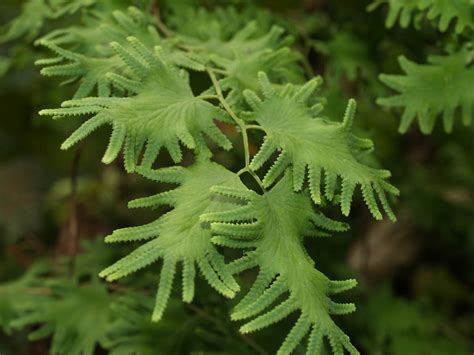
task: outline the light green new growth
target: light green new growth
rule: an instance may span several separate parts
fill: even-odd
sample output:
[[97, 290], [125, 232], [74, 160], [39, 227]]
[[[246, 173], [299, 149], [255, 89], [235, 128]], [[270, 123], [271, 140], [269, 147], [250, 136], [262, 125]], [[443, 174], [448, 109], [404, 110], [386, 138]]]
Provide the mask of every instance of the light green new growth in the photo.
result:
[[290, 354], [306, 335], [310, 333], [307, 354], [319, 354], [323, 338], [327, 337], [334, 354], [342, 354], [344, 348], [352, 354], [359, 354], [348, 338], [334, 323], [329, 314], [346, 314], [355, 311], [354, 304], [340, 304], [330, 300], [330, 295], [350, 289], [356, 285], [355, 280], [331, 281], [314, 267], [314, 262], [308, 255], [304, 248], [302, 237], [313, 234], [319, 228], [335, 231], [343, 230], [347, 228], [343, 223], [333, 221], [313, 209], [310, 197], [306, 191], [294, 193], [292, 177], [289, 171], [267, 194], [259, 195], [248, 190], [239, 190], [216, 186], [211, 189], [217, 194], [226, 197], [236, 197], [247, 202], [245, 205], [238, 204], [235, 210], [227, 212], [219, 212], [204, 214], [200, 219], [211, 222], [211, 228], [216, 237], [212, 239], [220, 244], [232, 243], [248, 249], [248, 241], [252, 241], [255, 249], [229, 264], [229, 268], [237, 273], [258, 265], [259, 274], [248, 294], [236, 306], [231, 316], [234, 320], [251, 319], [239, 329], [244, 333], [249, 333], [271, 325], [296, 312], [301, 315], [279, 349], [278, 354]]
[[292, 51], [287, 47], [293, 40], [290, 36], [283, 37], [283, 29], [273, 26], [268, 34], [256, 36], [256, 25], [252, 22], [234, 36], [226, 45], [218, 47], [212, 52], [211, 61], [224, 71], [225, 77], [219, 81], [223, 90], [228, 92], [227, 99], [231, 104], [238, 105], [243, 103], [242, 92], [246, 89], [259, 91], [258, 72], [264, 70], [276, 82], [301, 82], [303, 78], [302, 72], [297, 62], [301, 59], [301, 55], [297, 52]]
[[68, 149], [102, 125], [108, 124], [112, 126], [112, 133], [107, 150], [103, 158], [104, 163], [111, 163], [123, 148], [126, 171], [133, 171], [143, 151], [141, 166], [151, 167], [162, 147], [166, 148], [175, 162], [181, 162], [182, 156], [180, 142], [189, 148], [202, 152], [206, 150], [204, 139], [204, 133], [224, 149], [231, 149], [231, 143], [214, 122], [215, 118], [222, 121], [227, 119], [225, 112], [204, 100], [194, 96], [189, 85], [187, 72], [178, 70], [161, 57], [159, 48], [153, 53], [134, 37], [129, 37], [129, 42], [135, 47], [132, 51], [115, 42], [111, 44], [131, 72], [129, 78], [112, 72], [108, 78], [115, 84], [133, 95], [125, 98], [87, 98], [67, 101], [62, 104], [63, 108], [42, 110], [40, 115], [50, 115], [59, 118], [90, 114], [94, 114], [63, 143], [62, 149]]
[[[132, 34], [151, 46], [158, 44], [160, 39], [158, 32], [151, 24], [151, 17], [147, 17], [136, 8], [132, 7], [127, 9], [127, 13], [117, 10], [112, 13], [111, 18], [95, 17], [90, 18], [92, 30], [88, 27], [84, 28], [72, 28], [54, 31], [36, 42], [51, 50], [57, 57], [39, 60], [35, 64], [45, 66], [41, 71], [42, 75], [65, 77], [71, 80], [75, 80], [79, 77], [80, 84], [73, 98], [81, 98], [89, 96], [96, 86], [98, 96], [110, 96], [111, 92], [110, 81], [106, 75], [110, 72], [126, 72], [127, 66], [109, 44], [113, 41], [118, 41], [123, 45], [129, 45], [125, 39]], [[88, 48], [83, 52], [78, 52], [66, 49], [65, 46], [75, 48]]]
[[171, 205], [173, 209], [155, 221], [143, 226], [119, 229], [106, 238], [106, 242], [117, 242], [147, 240], [145, 244], [103, 271], [99, 275], [110, 281], [114, 281], [162, 259], [163, 261], [155, 307], [153, 313], [153, 321], [161, 319], [171, 291], [177, 263], [182, 263], [183, 301], [191, 302], [194, 295], [194, 281], [197, 267], [211, 286], [226, 297], [234, 297], [239, 287], [224, 263], [224, 259], [212, 244], [210, 231], [203, 226], [199, 218], [200, 214], [216, 211], [224, 211], [233, 205], [225, 201], [212, 199], [210, 190], [211, 186], [223, 185], [240, 189], [243, 186], [238, 177], [218, 164], [204, 161], [197, 163], [189, 168], [177, 167], [164, 168], [154, 171], [139, 167], [138, 171], [154, 181], [181, 184], [178, 188], [151, 196], [132, 201], [128, 204], [131, 208], [142, 207], [156, 207], [160, 205]]
[[365, 202], [376, 219], [382, 218], [375, 196], [376, 194], [390, 219], [395, 220], [395, 216], [391, 210], [384, 191], [398, 195], [398, 190], [385, 180], [391, 175], [388, 171], [371, 168], [361, 163], [360, 156], [373, 148], [371, 140], [358, 138], [352, 132], [352, 125], [355, 113], [355, 101], [350, 99], [343, 121], [339, 123], [328, 122], [318, 117], [312, 112], [312, 108], [319, 110], [319, 106], [310, 107], [307, 103], [321, 83], [319, 78], [313, 79], [297, 89], [289, 85], [280, 92], [276, 91], [264, 73], [260, 71], [259, 76], [263, 94], [263, 100], [251, 90], [243, 91], [247, 102], [253, 111], [248, 120], [257, 122], [266, 132], [265, 141], [250, 165], [250, 169], [257, 170], [278, 150], [279, 156], [266, 174], [263, 183], [266, 187], [270, 186], [278, 179], [288, 166], [292, 166], [294, 191], [301, 191], [306, 176], [308, 176], [312, 200], [317, 204], [321, 203], [321, 185], [324, 185], [324, 196], [329, 200], [333, 200], [339, 177], [341, 181], [341, 209], [344, 215], [348, 215], [355, 187], [360, 184]]
[[[136, 43], [126, 40], [132, 35], [149, 48], [160, 45], [162, 49], [162, 54], [171, 64], [196, 70], [204, 70], [203, 66], [191, 58], [190, 55], [177, 49], [174, 44], [161, 37], [156, 28], [152, 26], [153, 19], [151, 15], [146, 15], [134, 7], [129, 7], [126, 12], [117, 10], [112, 12], [111, 17], [93, 17], [89, 20], [94, 29], [86, 28], [72, 28], [54, 31], [36, 42], [51, 50], [57, 57], [38, 60], [35, 64], [45, 66], [41, 71], [42, 75], [64, 77], [74, 81], [79, 77], [80, 84], [73, 98], [83, 98], [89, 96], [96, 86], [98, 96], [111, 96], [111, 85], [115, 83], [110, 79], [108, 74], [112, 72], [117, 74], [130, 75], [131, 71], [115, 47], [111, 42], [118, 43], [128, 51], [132, 51], [138, 48]], [[75, 48], [85, 48], [84, 53], [66, 49], [65, 46]], [[125, 89], [118, 84], [114, 88], [120, 90]]]
[[438, 116], [442, 115], [444, 129], [448, 132], [452, 131], [455, 117], [461, 116], [464, 125], [470, 125], [472, 121], [474, 101], [474, 92], [472, 88], [474, 81], [474, 69], [470, 64], [472, 53], [466, 50], [462, 50], [456, 53], [446, 56], [432, 56], [428, 58], [428, 64], [416, 64], [403, 57], [398, 58], [405, 75], [391, 75], [383, 74], [379, 77], [387, 86], [399, 92], [399, 95], [379, 99], [377, 103], [387, 106], [403, 107], [404, 111], [399, 128], [400, 133], [405, 133], [416, 118], [419, 123], [421, 131], [426, 134], [431, 133]]

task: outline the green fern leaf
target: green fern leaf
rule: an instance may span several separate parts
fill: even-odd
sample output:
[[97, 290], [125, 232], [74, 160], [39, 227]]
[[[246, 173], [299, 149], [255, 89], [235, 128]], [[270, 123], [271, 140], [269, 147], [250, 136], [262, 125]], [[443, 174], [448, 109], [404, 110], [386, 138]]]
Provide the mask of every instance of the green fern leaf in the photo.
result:
[[[88, 19], [88, 26], [82, 27], [75, 27], [62, 30], [54, 31], [36, 42], [51, 50], [57, 57], [50, 60], [38, 60], [37, 65], [46, 65], [40, 72], [46, 76], [57, 76], [72, 80], [80, 76], [80, 84], [73, 98], [83, 98], [89, 96], [97, 86], [98, 96], [110, 96], [111, 90], [110, 86], [112, 82], [108, 76], [108, 72], [130, 75], [130, 70], [117, 52], [110, 46], [110, 42], [117, 42], [128, 51], [135, 51], [147, 56], [147, 50], [142, 48], [144, 46], [152, 48], [158, 45], [164, 47], [161, 55], [171, 64], [196, 70], [203, 70], [203, 66], [189, 55], [177, 49], [172, 42], [162, 39], [152, 24], [152, 18], [133, 7], [129, 7], [126, 12], [116, 10], [112, 12], [111, 18], [101, 16]], [[116, 88], [123, 90], [127, 89], [116, 82]], [[75, 48], [74, 52], [65, 48], [65, 47]], [[130, 37], [131, 33], [135, 37]]]
[[284, 30], [277, 26], [272, 27], [266, 34], [259, 34], [258, 29], [255, 22], [251, 22], [230, 39], [226, 40], [216, 38], [212, 38], [202, 42], [196, 41], [182, 40], [187, 45], [191, 45], [201, 58], [202, 62], [211, 62], [219, 67], [225, 77], [220, 80], [221, 88], [227, 92], [227, 101], [233, 105], [243, 104], [242, 91], [246, 89], [259, 90], [257, 75], [258, 71], [266, 71], [275, 82], [290, 82], [299, 83], [303, 81], [303, 72], [297, 62], [302, 59], [300, 54], [287, 47], [293, 41], [292, 37], [284, 35]]
[[[237, 176], [216, 163], [201, 162], [188, 168], [176, 167], [160, 169], [154, 172], [139, 167], [139, 171], [152, 180], [180, 184], [178, 188], [152, 197], [140, 199], [131, 202], [131, 207], [147, 207], [170, 203], [174, 208], [156, 221], [144, 226], [121, 229], [106, 238], [106, 242], [117, 242], [150, 239], [145, 244], [111, 266], [102, 271], [100, 275], [110, 281], [118, 279], [136, 271], [162, 258], [163, 262], [158, 293], [152, 319], [158, 321], [163, 315], [171, 290], [177, 263], [183, 263], [183, 300], [191, 303], [194, 293], [195, 264], [210, 285], [226, 297], [233, 297], [239, 288], [225, 264], [223, 258], [212, 244], [210, 230], [205, 228], [199, 217], [203, 212], [224, 211], [234, 205], [223, 200], [211, 199], [210, 187], [221, 184], [234, 188], [242, 188], [242, 184]], [[166, 194], [165, 200], [162, 195]]]
[[288, 47], [284, 47], [277, 50], [266, 49], [248, 54], [237, 55], [236, 58], [231, 60], [223, 57], [215, 56], [212, 57], [213, 62], [219, 67], [226, 71], [226, 75], [219, 82], [223, 90], [227, 92], [226, 100], [233, 105], [241, 106], [244, 102], [242, 94], [247, 88], [258, 93], [261, 89], [258, 78], [258, 73], [262, 71], [267, 72], [271, 79], [276, 83], [301, 83], [304, 77], [298, 62], [301, 58], [298, 52], [291, 51]]
[[474, 14], [474, 7], [472, 2], [468, 0], [420, 0], [418, 6], [420, 10], [427, 12], [426, 17], [430, 20], [435, 20], [439, 18], [438, 29], [443, 32], [447, 30], [449, 25], [452, 21], [456, 21], [455, 30], [459, 34], [467, 27], [473, 28], [474, 24], [473, 16]]
[[43, 29], [46, 22], [56, 19], [65, 15], [71, 15], [81, 10], [94, 4], [97, 0], [67, 0], [67, 4], [65, 0], [26, 0], [22, 5], [21, 12], [8, 26], [7, 32], [2, 36], [0, 38], [0, 43], [17, 39], [23, 37], [29, 41], [36, 39]]
[[183, 37], [177, 37], [185, 44], [190, 47], [195, 51], [206, 57], [212, 54], [225, 58], [230, 59], [247, 55], [267, 49], [271, 49], [276, 50], [291, 45], [293, 41], [292, 37], [283, 35], [285, 31], [280, 27], [274, 26], [266, 33], [261, 33], [255, 21], [251, 21], [236, 33], [229, 39], [220, 38], [218, 32], [211, 37], [208, 37], [204, 40], [194, 37], [187, 36]]
[[[311, 338], [317, 337], [319, 342], [326, 336], [335, 354], [343, 353], [338, 350], [344, 348], [352, 354], [359, 354], [348, 338], [335, 324], [329, 315], [352, 312], [355, 308], [353, 304], [339, 305], [329, 299], [329, 295], [351, 288], [357, 283], [353, 280], [341, 281], [331, 281], [315, 268], [303, 245], [302, 238], [308, 230], [315, 229], [322, 215], [314, 211], [309, 195], [305, 192], [297, 193], [293, 192], [293, 183], [289, 172], [267, 193], [259, 195], [243, 189], [241, 194], [234, 190], [231, 195], [228, 189], [217, 186], [212, 189], [216, 194], [224, 196], [239, 196], [241, 200], [247, 200], [246, 206], [250, 206], [254, 215], [243, 218], [236, 217], [233, 222], [229, 222], [229, 212], [216, 212], [203, 215], [203, 219], [212, 221], [211, 226], [213, 233], [231, 240], [248, 240], [249, 236], [243, 226], [252, 225], [255, 230], [252, 239], [256, 245], [255, 249], [228, 265], [238, 272], [257, 266], [261, 269], [256, 280], [249, 292], [235, 308], [231, 316], [234, 320], [254, 318], [240, 328], [243, 333], [253, 332], [277, 322], [295, 312], [300, 312], [300, 317], [282, 344], [278, 354], [290, 354], [301, 341], [308, 332], [314, 332], [310, 339], [308, 354], [314, 354], [311, 349], [315, 348], [314, 342]], [[333, 225], [325, 224], [330, 230], [341, 229], [339, 223], [333, 221]], [[237, 215], [242, 208], [240, 202], [236, 207]], [[283, 295], [287, 295], [282, 302], [275, 305]], [[224, 229], [221, 226], [234, 227]]]
[[[208, 50], [213, 53], [229, 58], [234, 56], [233, 50], [239, 51], [244, 48], [257, 50], [262, 49], [262, 41], [271, 45], [271, 36], [269, 32], [275, 31], [272, 26], [276, 22], [271, 13], [256, 6], [251, 6], [237, 9], [232, 6], [222, 7], [218, 7], [210, 11], [203, 7], [190, 7], [186, 6], [174, 12], [167, 19], [167, 23], [172, 29], [176, 31], [175, 35], [182, 41], [195, 48], [203, 51]], [[233, 42], [232, 46], [227, 42]]]
[[[92, 58], [64, 49], [46, 41], [39, 42], [60, 56], [60, 62], [47, 66], [41, 70], [41, 74], [45, 76], [55, 76], [76, 79], [74, 78], [81, 77], [79, 86], [74, 96], [75, 99], [84, 98], [91, 94], [96, 87], [97, 89], [97, 95], [106, 97], [111, 95], [110, 81], [107, 76], [108, 72], [123, 70], [123, 64], [118, 56], [114, 56], [107, 58]], [[37, 61], [36, 64], [41, 65], [45, 61]], [[62, 60], [67, 60], [66, 64]]]
[[32, 40], [36, 38], [41, 31], [45, 22], [50, 19], [54, 18], [53, 10], [46, 0], [27, 0], [24, 4], [18, 17], [17, 17], [9, 24], [7, 32], [0, 38], [0, 43], [5, 42], [19, 38], [24, 37], [28, 40]]
[[389, 7], [387, 17], [385, 23], [386, 27], [391, 28], [399, 21], [401, 27], [404, 28], [408, 27], [411, 23], [413, 14], [416, 13], [417, 7], [420, 0], [376, 0], [368, 6], [368, 10], [372, 11], [381, 5], [387, 3]]
[[35, 290], [44, 288], [45, 284], [44, 274], [46, 274], [51, 271], [51, 266], [47, 263], [42, 262], [33, 264], [20, 278], [9, 282], [0, 284], [0, 328], [7, 334], [11, 334], [12, 330], [12, 322], [22, 314], [27, 306], [33, 302], [41, 302], [43, 295], [34, 293]]
[[[193, 320], [190, 321], [189, 316], [178, 301], [170, 302], [169, 309], [172, 316], [162, 322], [151, 322], [148, 315], [153, 311], [154, 301], [153, 297], [140, 293], [131, 291], [116, 300], [111, 306], [112, 311], [114, 315], [114, 320], [110, 324], [107, 332], [109, 340], [107, 348], [111, 355], [128, 355], [132, 354], [149, 355], [157, 355], [157, 339], [160, 339], [159, 344], [159, 353], [162, 354], [175, 352], [177, 346], [181, 345], [181, 336], [186, 336], [188, 332], [195, 336], [194, 327], [183, 327], [187, 322], [193, 325]], [[177, 337], [170, 337], [170, 333], [179, 334]]]
[[[226, 120], [226, 114], [217, 107], [194, 96], [189, 85], [187, 73], [179, 70], [164, 61], [158, 52], [154, 53], [143, 47], [139, 50], [131, 51], [117, 43], [113, 44], [119, 55], [134, 75], [129, 78], [116, 74], [109, 75], [109, 79], [135, 95], [124, 98], [87, 98], [63, 102], [63, 108], [40, 111], [40, 114], [62, 117], [94, 113], [93, 117], [87, 121], [63, 143], [62, 148], [67, 149], [99, 127], [106, 124], [112, 125], [113, 131], [109, 146], [103, 160], [106, 164], [114, 160], [119, 152], [120, 146], [124, 151], [126, 171], [133, 171], [139, 158], [140, 153], [144, 150], [141, 164], [145, 167], [151, 167], [161, 148], [166, 147], [175, 162], [182, 161], [180, 142], [189, 148], [202, 152], [208, 152], [203, 139], [204, 133], [224, 149], [231, 149], [231, 143], [215, 124], [213, 119]], [[138, 40], [131, 38], [132, 42]]]
[[378, 220], [382, 218], [375, 198], [376, 194], [390, 219], [396, 219], [387, 202], [385, 191], [395, 195], [399, 191], [385, 180], [391, 175], [388, 171], [371, 168], [361, 163], [360, 156], [367, 148], [366, 142], [352, 134], [352, 123], [355, 112], [355, 101], [350, 101], [342, 123], [327, 122], [317, 117], [312, 116], [306, 102], [318, 87], [320, 81], [314, 78], [294, 93], [281, 92], [277, 93], [264, 73], [260, 73], [259, 76], [264, 98], [262, 101], [254, 92], [246, 90], [244, 94], [253, 111], [250, 118], [264, 128], [266, 135], [263, 145], [252, 161], [250, 167], [257, 171], [271, 156], [276, 150], [280, 151], [278, 158], [266, 174], [263, 183], [267, 187], [273, 184], [282, 174], [288, 166], [292, 166], [295, 192], [303, 187], [303, 178], [306, 174], [306, 166], [308, 170], [309, 182], [312, 197], [315, 203], [321, 203], [322, 172], [324, 171], [324, 194], [328, 200], [332, 200], [338, 178], [342, 179], [343, 193], [341, 207], [344, 215], [348, 215], [353, 192], [356, 185], [360, 185], [365, 201], [374, 217]]
[[56, 16], [68, 15], [72, 15], [78, 11], [96, 4], [98, 0], [49, 0], [53, 9], [55, 9]]
[[[110, 46], [110, 42], [116, 41], [126, 46], [130, 46], [126, 39], [131, 33], [152, 48], [159, 43], [160, 38], [155, 28], [151, 26], [151, 18], [145, 15], [134, 7], [129, 7], [126, 12], [116, 10], [105, 14], [100, 11], [84, 17], [86, 26], [67, 28], [53, 31], [36, 42], [49, 49], [57, 56], [55, 61], [38, 60], [36, 64], [45, 66], [41, 71], [42, 75], [63, 77], [70, 80], [74, 80], [79, 77], [80, 84], [73, 98], [83, 98], [89, 96], [96, 86], [99, 96], [109, 96], [111, 92], [110, 81], [106, 74], [110, 72], [125, 73], [127, 68], [119, 56]], [[65, 48], [74, 48], [70, 50]]]
[[[432, 56], [428, 58], [428, 64], [417, 64], [401, 56], [399, 62], [406, 75], [381, 75], [380, 79], [389, 87], [399, 92], [396, 96], [378, 99], [378, 103], [389, 107], [396, 106], [404, 107], [404, 111], [399, 128], [400, 133], [405, 133], [416, 118], [419, 123], [421, 131], [426, 134], [432, 132], [437, 117], [442, 114], [444, 129], [448, 132], [453, 131], [454, 117], [460, 115], [465, 126], [472, 122], [474, 99], [472, 84], [474, 80], [474, 70], [470, 63], [470, 54], [464, 50], [447, 56]], [[450, 95], [444, 95], [447, 91]]]
[[[65, 281], [56, 281], [51, 288], [51, 295], [33, 297], [30, 302], [24, 304], [20, 316], [11, 323], [14, 328], [22, 328], [26, 326], [40, 324], [41, 326], [30, 333], [28, 337], [32, 341], [42, 339], [53, 335], [50, 349], [50, 354], [92, 355], [99, 344], [103, 346], [106, 341], [106, 328], [111, 316], [109, 305], [112, 299], [104, 285], [97, 282], [83, 286], [79, 286]], [[47, 285], [43, 284], [43, 290]]]
[[386, 21], [386, 26], [390, 28], [394, 26], [398, 19], [400, 26], [404, 28], [408, 27], [414, 16], [425, 16], [429, 20], [433, 20], [438, 23], [437, 27], [441, 32], [445, 32], [451, 23], [455, 22], [455, 32], [460, 33], [467, 27], [473, 28], [474, 24], [473, 13], [474, 8], [472, 4], [469, 0], [377, 0], [369, 6], [369, 10], [372, 10], [383, 3], [389, 3], [389, 9]]

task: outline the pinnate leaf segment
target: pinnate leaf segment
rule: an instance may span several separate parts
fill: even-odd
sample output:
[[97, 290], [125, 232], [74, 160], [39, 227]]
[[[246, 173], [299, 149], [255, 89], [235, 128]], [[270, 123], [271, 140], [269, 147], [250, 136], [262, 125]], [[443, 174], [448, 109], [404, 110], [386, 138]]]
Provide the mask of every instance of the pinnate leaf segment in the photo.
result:
[[[225, 297], [233, 298], [241, 290], [234, 276], [248, 269], [258, 268], [258, 275], [250, 290], [240, 301], [231, 314], [233, 320], [247, 320], [240, 329], [243, 333], [253, 332], [279, 321], [292, 313], [300, 315], [280, 347], [279, 354], [290, 354], [308, 334], [307, 354], [320, 354], [325, 338], [335, 354], [358, 353], [348, 337], [334, 322], [330, 315], [354, 312], [355, 305], [334, 302], [332, 296], [355, 287], [356, 280], [331, 280], [316, 268], [303, 243], [304, 237], [326, 237], [333, 233], [347, 230], [348, 226], [325, 216], [321, 210], [327, 203], [338, 204], [345, 216], [349, 214], [355, 191], [358, 186], [368, 208], [376, 219], [382, 219], [382, 210], [391, 220], [396, 219], [387, 200], [399, 191], [388, 182], [389, 172], [371, 167], [364, 163], [364, 157], [373, 150], [373, 142], [355, 135], [352, 130], [356, 104], [352, 99], [341, 122], [323, 118], [323, 100], [315, 94], [322, 81], [320, 77], [305, 80], [299, 61], [301, 56], [289, 47], [292, 39], [279, 27], [272, 27], [268, 33], [261, 33], [255, 23], [235, 28], [234, 32], [223, 36], [224, 30], [202, 33], [170, 29], [150, 13], [131, 8], [118, 10], [100, 20], [104, 25], [62, 30], [44, 37], [38, 42], [51, 50], [55, 57], [39, 61], [44, 75], [63, 77], [79, 85], [74, 98], [62, 103], [60, 108], [42, 110], [40, 114], [59, 119], [87, 116], [85, 122], [63, 143], [62, 148], [68, 149], [103, 125], [111, 125], [112, 131], [103, 159], [108, 164], [122, 155], [126, 171], [137, 173], [155, 182], [177, 184], [176, 188], [129, 202], [131, 208], [154, 208], [165, 205], [172, 209], [148, 224], [119, 229], [106, 238], [106, 242], [141, 242], [141, 246], [102, 271], [100, 275], [109, 281], [114, 281], [160, 261], [161, 268], [152, 320], [157, 321], [164, 317], [178, 267], [181, 271], [183, 301], [192, 302], [195, 293], [194, 280], [201, 274], [209, 285]], [[236, 127], [242, 135], [245, 165], [237, 174], [212, 160], [215, 148], [232, 149], [232, 142], [222, 131], [223, 123]], [[195, 162], [189, 166], [156, 167], [156, 158], [163, 147], [177, 164], [183, 161], [183, 148], [194, 152]], [[209, 77], [210, 87], [199, 94], [193, 92], [188, 79], [200, 71]], [[256, 132], [265, 134], [257, 155], [251, 157], [248, 139], [260, 137]], [[242, 250], [242, 257], [226, 262], [223, 252], [226, 247]], [[248, 189], [241, 181], [242, 174], [249, 174], [259, 186], [259, 192]], [[226, 27], [222, 9], [215, 14], [213, 26]], [[260, 170], [266, 170], [262, 181], [258, 175]], [[91, 14], [90, 23], [100, 21]]]
[[406, 133], [413, 122], [417, 120], [422, 133], [428, 134], [433, 131], [437, 118], [441, 117], [444, 130], [449, 133], [453, 130], [455, 120], [459, 119], [465, 127], [472, 123], [474, 100], [472, 85], [474, 78], [474, 70], [472, 66], [473, 55], [472, 46], [470, 40], [474, 26], [474, 4], [468, 0], [377, 0], [368, 8], [374, 8], [385, 1], [389, 6], [386, 22], [386, 27], [393, 27], [398, 19], [401, 27], [406, 28], [413, 19], [419, 24], [421, 17], [431, 21], [432, 25], [442, 32], [446, 32], [451, 28], [452, 36], [457, 45], [451, 46], [449, 41], [441, 51], [444, 55], [434, 55], [428, 56], [426, 64], [418, 64], [403, 56], [399, 56], [399, 62], [403, 75], [384, 74], [380, 75], [380, 80], [391, 89], [395, 90], [397, 94], [390, 97], [379, 98], [378, 103], [388, 107], [403, 107], [403, 113], [399, 127], [400, 133]]

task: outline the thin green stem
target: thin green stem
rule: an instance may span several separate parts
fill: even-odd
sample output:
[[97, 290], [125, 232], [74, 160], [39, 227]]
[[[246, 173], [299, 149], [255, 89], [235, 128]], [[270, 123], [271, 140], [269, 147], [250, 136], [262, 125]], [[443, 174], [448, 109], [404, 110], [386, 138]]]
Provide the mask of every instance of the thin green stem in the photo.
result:
[[249, 129], [262, 130], [260, 131], [266, 132], [264, 128], [262, 126], [256, 125], [247, 125], [246, 128]]
[[[201, 95], [197, 97], [204, 100], [217, 99], [226, 111], [236, 123], [239, 127], [242, 135], [245, 159], [245, 168], [241, 169], [238, 173], [239, 176], [245, 172], [249, 173], [254, 179], [265, 194], [266, 190], [261, 180], [257, 174], [250, 169], [250, 157], [249, 142], [247, 130], [250, 129], [255, 129], [264, 130], [263, 128], [257, 125], [246, 125], [245, 121], [238, 117], [225, 99], [215, 73], [218, 73], [224, 75], [228, 75], [228, 72], [224, 70], [216, 68], [211, 68], [207, 67], [206, 70], [212, 82], [213, 86], [216, 91], [217, 95]], [[160, 10], [156, 1], [153, 1], [152, 6], [152, 11], [154, 12], [158, 29], [167, 37], [171, 37], [175, 34], [161, 21]], [[187, 47], [183, 49], [190, 51]]]
[[216, 95], [200, 95], [196, 97], [203, 100], [210, 100], [214, 99], [219, 100], [219, 97]]
[[212, 68], [213, 72], [225, 75], [229, 75], [229, 72], [225, 70], [217, 68], [213, 68], [213, 70]]
[[[242, 135], [244, 151], [245, 159], [245, 168], [239, 171], [238, 175], [240, 175], [244, 172], [248, 172], [256, 181], [259, 185], [263, 192], [266, 192], [262, 182], [258, 175], [250, 169], [250, 158], [249, 141], [247, 131], [247, 127], [245, 121], [238, 117], [236, 113], [232, 109], [228, 103], [225, 99], [220, 86], [213, 69], [208, 67], [206, 70], [210, 78], [217, 95], [217, 97], [222, 106], [235, 122], [239, 127]], [[241, 171], [245, 169], [242, 173]]]

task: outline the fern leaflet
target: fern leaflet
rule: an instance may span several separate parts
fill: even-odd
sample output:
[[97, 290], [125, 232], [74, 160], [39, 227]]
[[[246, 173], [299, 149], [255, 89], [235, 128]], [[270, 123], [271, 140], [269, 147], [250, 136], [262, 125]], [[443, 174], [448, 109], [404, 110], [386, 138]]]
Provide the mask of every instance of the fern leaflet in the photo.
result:
[[218, 164], [204, 161], [187, 168], [178, 167], [164, 168], [153, 172], [139, 167], [139, 171], [149, 178], [156, 181], [181, 184], [176, 189], [130, 202], [130, 207], [155, 207], [164, 204], [174, 206], [172, 210], [148, 225], [117, 230], [113, 234], [106, 238], [107, 242], [146, 240], [148, 241], [133, 252], [101, 272], [101, 276], [110, 281], [116, 280], [147, 266], [161, 258], [163, 262], [156, 302], [152, 319], [156, 321], [162, 317], [170, 294], [177, 263], [183, 263], [183, 300], [190, 303], [194, 296], [194, 281], [197, 267], [211, 286], [226, 297], [233, 297], [240, 288], [225, 265], [223, 258], [212, 244], [210, 231], [204, 227], [198, 217], [203, 213], [224, 210], [232, 206], [229, 202], [213, 200], [209, 189], [213, 186], [222, 184], [236, 188], [243, 187], [238, 177]]
[[[334, 323], [329, 314], [346, 314], [355, 310], [354, 304], [339, 304], [332, 301], [328, 296], [352, 288], [356, 284], [355, 280], [331, 281], [314, 267], [314, 263], [307, 253], [302, 243], [302, 237], [313, 234], [315, 229], [342, 230], [348, 228], [342, 223], [333, 221], [313, 209], [309, 194], [305, 192], [294, 193], [291, 174], [287, 173], [267, 194], [259, 195], [248, 190], [231, 189], [217, 186], [212, 189], [216, 194], [228, 197], [235, 197], [248, 202], [243, 207], [240, 203], [235, 210], [230, 212], [219, 212], [204, 214], [201, 218], [206, 221], [210, 221], [212, 232], [222, 240], [232, 240], [246, 248], [247, 240], [252, 240], [256, 247], [228, 265], [236, 273], [258, 265], [259, 273], [250, 291], [235, 308], [231, 316], [234, 320], [254, 318], [240, 328], [243, 333], [249, 333], [271, 325], [296, 312], [300, 312], [300, 317], [280, 347], [278, 354], [290, 354], [306, 334], [310, 332], [310, 337], [307, 354], [319, 353], [323, 337], [327, 337], [335, 354], [342, 354], [344, 348], [352, 354], [359, 354], [348, 338]], [[285, 294], [284, 301], [274, 305]]]
[[[402, 106], [404, 110], [399, 129], [400, 133], [405, 133], [416, 118], [419, 123], [421, 131], [426, 134], [432, 132], [437, 116], [442, 115], [444, 129], [448, 132], [452, 131], [456, 115], [462, 116], [463, 123], [467, 126], [472, 122], [474, 99], [472, 84], [474, 80], [474, 70], [470, 63], [470, 52], [463, 50], [447, 56], [432, 56], [428, 58], [428, 64], [416, 64], [403, 57], [398, 58], [405, 75], [390, 75], [384, 74], [379, 77], [387, 86], [399, 92], [398, 95], [386, 98], [380, 98], [377, 103], [387, 106]], [[446, 92], [451, 93], [446, 96]]]
[[[361, 154], [372, 148], [372, 142], [358, 137], [351, 132], [355, 109], [355, 101], [350, 101], [342, 123], [327, 122], [320, 118], [314, 117], [310, 107], [306, 103], [316, 90], [320, 81], [313, 79], [297, 90], [290, 86], [278, 93], [263, 72], [259, 76], [263, 94], [263, 100], [255, 93], [248, 90], [244, 92], [245, 98], [253, 110], [249, 118], [262, 126], [266, 133], [265, 141], [257, 154], [253, 158], [250, 167], [256, 171], [269, 159], [276, 150], [280, 151], [278, 158], [266, 174], [263, 182], [266, 187], [272, 185], [285, 170], [287, 166], [292, 165], [294, 190], [299, 192], [303, 186], [305, 176], [308, 175], [312, 198], [315, 203], [321, 203], [320, 185], [322, 184], [324, 171], [324, 195], [328, 200], [332, 200], [335, 192], [338, 177], [342, 178], [341, 189], [341, 208], [344, 215], [348, 215], [355, 186], [360, 185], [366, 203], [375, 218], [382, 219], [375, 197], [376, 193], [387, 215], [394, 221], [395, 217], [389, 206], [385, 193], [398, 194], [398, 190], [385, 180], [391, 175], [388, 171], [371, 168], [363, 164], [360, 159]], [[319, 111], [319, 104], [312, 108]]]
[[472, 4], [469, 0], [377, 0], [369, 6], [369, 11], [374, 9], [383, 3], [388, 3], [389, 9], [386, 21], [386, 26], [390, 28], [394, 26], [398, 19], [400, 26], [404, 28], [408, 27], [413, 17], [418, 18], [425, 15], [428, 20], [433, 20], [438, 22], [437, 28], [444, 33], [448, 28], [450, 24], [455, 22], [455, 31], [459, 33], [463, 32], [465, 28], [472, 28], [474, 25], [474, 8]]
[[162, 147], [166, 148], [175, 162], [181, 161], [182, 156], [180, 142], [189, 148], [202, 152], [206, 151], [203, 134], [207, 135], [224, 149], [231, 149], [231, 143], [215, 124], [213, 119], [226, 120], [226, 114], [217, 107], [193, 95], [189, 85], [187, 73], [176, 68], [164, 61], [159, 52], [152, 52], [136, 39], [132, 37], [128, 39], [136, 46], [133, 52], [117, 43], [112, 45], [133, 74], [130, 78], [115, 73], [108, 75], [111, 81], [134, 95], [126, 98], [87, 98], [63, 102], [63, 108], [43, 110], [39, 114], [63, 117], [90, 114], [95, 114], [79, 128], [63, 143], [62, 148], [67, 149], [99, 127], [106, 124], [112, 125], [113, 130], [103, 162], [108, 163], [114, 160], [123, 146], [126, 171], [133, 171], [139, 158], [140, 153], [144, 150], [142, 166], [150, 168]]

